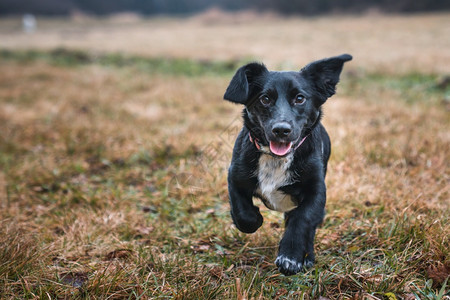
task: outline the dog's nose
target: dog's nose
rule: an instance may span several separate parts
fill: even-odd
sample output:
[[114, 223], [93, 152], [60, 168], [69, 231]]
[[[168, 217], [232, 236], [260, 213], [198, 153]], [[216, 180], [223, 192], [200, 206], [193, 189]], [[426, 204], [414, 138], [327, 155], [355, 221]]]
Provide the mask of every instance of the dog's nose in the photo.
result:
[[285, 122], [281, 122], [275, 124], [272, 129], [273, 134], [277, 137], [282, 138], [288, 137], [292, 131], [292, 128], [290, 124]]

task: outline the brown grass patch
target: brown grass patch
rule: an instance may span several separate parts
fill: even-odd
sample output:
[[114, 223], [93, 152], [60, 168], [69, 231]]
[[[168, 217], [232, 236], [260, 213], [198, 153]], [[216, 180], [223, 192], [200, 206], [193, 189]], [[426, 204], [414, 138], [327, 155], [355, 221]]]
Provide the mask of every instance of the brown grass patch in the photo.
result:
[[51, 49], [59, 47], [82, 49], [103, 52], [122, 52], [157, 57], [173, 57], [192, 58], [202, 60], [243, 60], [254, 59], [263, 61], [272, 68], [296, 69], [313, 60], [342, 53], [351, 53], [359, 63], [349, 68], [358, 68], [385, 73], [408, 73], [413, 71], [431, 73], [448, 73], [450, 58], [448, 52], [442, 50], [450, 48], [449, 39], [450, 17], [446, 14], [403, 16], [370, 15], [362, 16], [332, 16], [313, 18], [285, 18], [270, 16], [261, 16], [248, 14], [213, 17], [216, 22], [211, 23], [207, 15], [189, 19], [138, 19], [125, 23], [113, 19], [100, 21], [92, 19], [77, 21], [39, 19], [37, 33], [30, 35], [20, 32], [20, 21], [15, 19], [0, 20], [2, 46], [11, 49]]

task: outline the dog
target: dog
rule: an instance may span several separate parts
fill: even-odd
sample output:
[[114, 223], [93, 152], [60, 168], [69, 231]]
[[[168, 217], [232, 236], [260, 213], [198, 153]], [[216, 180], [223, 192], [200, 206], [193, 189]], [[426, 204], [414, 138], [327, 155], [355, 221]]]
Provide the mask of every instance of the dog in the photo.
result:
[[281, 273], [288, 276], [296, 274], [313, 265], [315, 261], [313, 244], [316, 230], [323, 220], [325, 212], [326, 192], [325, 177], [331, 149], [330, 138], [321, 122], [322, 106], [335, 92], [344, 63], [353, 59], [348, 53], [316, 61], [307, 65], [299, 71], [280, 72], [270, 71], [261, 63], [250, 63], [239, 68], [231, 80], [224, 95], [224, 99], [245, 106], [243, 113], [243, 127], [236, 140], [228, 173], [228, 189], [232, 220], [237, 228], [244, 233], [254, 233], [264, 222], [258, 207], [254, 205], [253, 197], [259, 198], [270, 209], [285, 213], [285, 232], [279, 244], [279, 250], [275, 263]]

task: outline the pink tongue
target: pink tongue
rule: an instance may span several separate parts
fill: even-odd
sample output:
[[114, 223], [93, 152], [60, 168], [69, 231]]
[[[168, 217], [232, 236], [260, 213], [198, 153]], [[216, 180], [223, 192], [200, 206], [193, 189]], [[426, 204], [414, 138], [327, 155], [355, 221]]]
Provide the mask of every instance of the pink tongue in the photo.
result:
[[292, 146], [292, 142], [288, 143], [276, 142], [270, 141], [270, 149], [272, 153], [279, 156], [283, 156], [289, 152]]

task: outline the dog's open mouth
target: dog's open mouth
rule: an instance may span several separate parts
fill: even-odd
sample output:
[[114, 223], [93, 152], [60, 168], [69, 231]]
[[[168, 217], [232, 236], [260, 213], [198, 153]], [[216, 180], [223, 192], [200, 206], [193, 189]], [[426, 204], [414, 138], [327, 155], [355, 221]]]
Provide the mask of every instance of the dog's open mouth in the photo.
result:
[[287, 154], [292, 148], [292, 142], [278, 142], [270, 141], [270, 151], [274, 154], [278, 156], [283, 156]]

